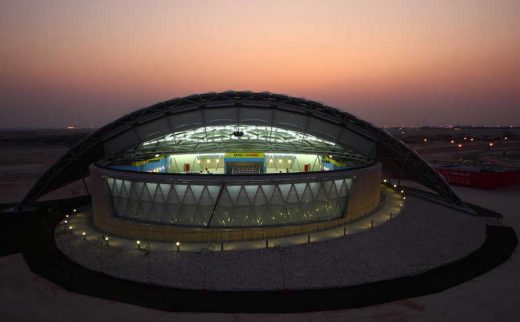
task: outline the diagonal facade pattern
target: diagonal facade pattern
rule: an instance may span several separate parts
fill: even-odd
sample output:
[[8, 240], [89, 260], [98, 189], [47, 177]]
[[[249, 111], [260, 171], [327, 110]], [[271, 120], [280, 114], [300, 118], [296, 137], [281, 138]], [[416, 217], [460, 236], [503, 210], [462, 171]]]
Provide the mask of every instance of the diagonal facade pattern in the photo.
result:
[[348, 208], [350, 192], [353, 182], [352, 178], [276, 184], [245, 184], [235, 185], [155, 183], [126, 180], [107, 177], [106, 184], [111, 197], [114, 216], [143, 222], [201, 227], [260, 227], [311, 223], [335, 219], [344, 216]]

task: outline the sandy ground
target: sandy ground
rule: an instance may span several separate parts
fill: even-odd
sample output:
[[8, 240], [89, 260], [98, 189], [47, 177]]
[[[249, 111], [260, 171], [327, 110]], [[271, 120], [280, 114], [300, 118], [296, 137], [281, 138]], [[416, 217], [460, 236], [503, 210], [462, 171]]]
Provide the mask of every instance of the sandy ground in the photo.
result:
[[[27, 192], [41, 175], [71, 147], [58, 145], [6, 145], [1, 147], [0, 170], [0, 203], [11, 203], [20, 201]], [[71, 184], [64, 188], [51, 193], [43, 197], [42, 200], [74, 197], [85, 193], [83, 183], [79, 181]]]
[[68, 147], [62, 146], [34, 146], [8, 145], [2, 147], [2, 158], [0, 158], [0, 203], [14, 202], [19, 201], [41, 174], [50, 166], [62, 155], [67, 151]]
[[[417, 320], [436, 321], [517, 321], [520, 313], [520, 284], [518, 280], [520, 273], [520, 260], [517, 250], [510, 260], [492, 271], [468, 282], [438, 294], [408, 299], [360, 309], [299, 314], [205, 314], [164, 312], [71, 293], [30, 272], [20, 254], [0, 258], [0, 315], [3, 321], [137, 321], [206, 321], [336, 321], [340, 320], [363, 321], [413, 321]], [[520, 230], [520, 218], [517, 205], [520, 198], [520, 188], [489, 192], [460, 187], [458, 191], [464, 199], [474, 203], [504, 213], [505, 222]]]

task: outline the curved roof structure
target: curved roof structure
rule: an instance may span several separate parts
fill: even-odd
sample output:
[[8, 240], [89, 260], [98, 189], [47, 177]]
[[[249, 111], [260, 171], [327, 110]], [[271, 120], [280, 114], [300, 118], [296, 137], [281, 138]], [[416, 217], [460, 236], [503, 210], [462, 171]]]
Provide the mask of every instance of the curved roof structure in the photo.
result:
[[[204, 153], [232, 151], [258, 151], [302, 153], [330, 155], [340, 156], [355, 160], [363, 161], [372, 160], [370, 153], [366, 156], [353, 150], [351, 147], [345, 146], [348, 142], [341, 144], [323, 139], [311, 134], [278, 127], [268, 124], [261, 125], [243, 124], [232, 124], [228, 125], [204, 126], [193, 129], [179, 131], [146, 141], [127, 151], [135, 158], [140, 155], [147, 156], [166, 153]], [[288, 120], [284, 126], [298, 127], [298, 125]], [[258, 122], [258, 120], [248, 120], [251, 121]], [[264, 115], [271, 118], [271, 115]]]
[[322, 104], [304, 99], [266, 92], [259, 93], [244, 91], [227, 91], [229, 92], [199, 94], [170, 100], [137, 110], [99, 129], [76, 144], [39, 178], [20, 203], [21, 207], [29, 206], [45, 194], [88, 175], [88, 166], [92, 163], [155, 139], [159, 139], [177, 132], [206, 127], [230, 124], [248, 124], [274, 127], [302, 132], [335, 143], [357, 154], [380, 161], [386, 168], [410, 178], [438, 193], [443, 199], [452, 204], [464, 206], [464, 204], [442, 177], [422, 158], [405, 144], [388, 133], [352, 115]]

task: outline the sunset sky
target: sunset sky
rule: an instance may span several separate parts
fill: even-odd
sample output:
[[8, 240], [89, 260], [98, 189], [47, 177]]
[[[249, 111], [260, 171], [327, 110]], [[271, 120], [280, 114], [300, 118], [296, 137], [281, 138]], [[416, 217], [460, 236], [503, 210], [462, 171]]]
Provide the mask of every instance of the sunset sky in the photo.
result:
[[245, 90], [278, 92], [319, 101], [339, 108], [381, 126], [404, 125], [447, 125], [451, 124], [520, 125], [520, 0], [464, 0], [408, 1], [402, 0], [322, 1], [114, 1], [43, 1], [1, 0], [0, 8], [0, 127], [63, 127], [69, 124], [100, 126], [138, 108], [171, 98], [210, 91]]

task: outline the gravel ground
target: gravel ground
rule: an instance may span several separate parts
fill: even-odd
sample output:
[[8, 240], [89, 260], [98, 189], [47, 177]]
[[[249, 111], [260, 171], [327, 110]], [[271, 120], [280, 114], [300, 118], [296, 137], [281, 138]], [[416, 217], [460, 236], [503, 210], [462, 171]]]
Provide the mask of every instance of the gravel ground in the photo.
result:
[[171, 252], [153, 250], [147, 255], [143, 252], [135, 250], [124, 250], [114, 247], [106, 248], [101, 242], [85, 241], [75, 236], [56, 233], [56, 241], [59, 248], [71, 258], [86, 267], [121, 278], [180, 288], [220, 290], [306, 289], [353, 285], [416, 274], [461, 258], [478, 248], [485, 240], [485, 224], [482, 220], [443, 206], [410, 196], [407, 200], [407, 206], [402, 215], [385, 224], [364, 232], [337, 239], [290, 247], [256, 250], [216, 252]]

